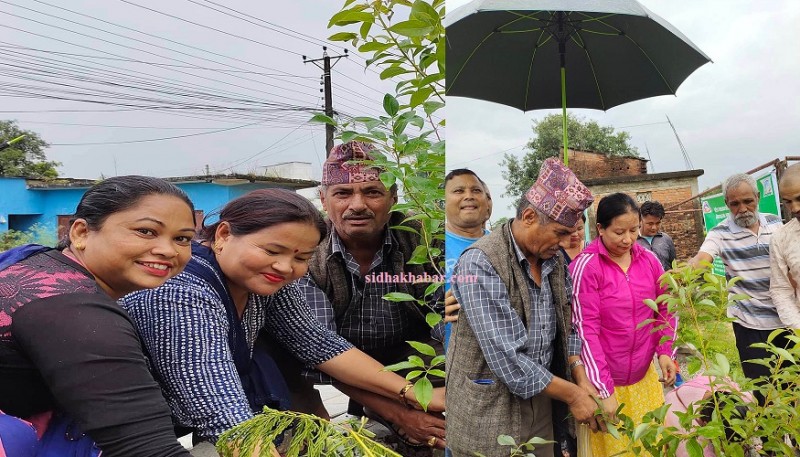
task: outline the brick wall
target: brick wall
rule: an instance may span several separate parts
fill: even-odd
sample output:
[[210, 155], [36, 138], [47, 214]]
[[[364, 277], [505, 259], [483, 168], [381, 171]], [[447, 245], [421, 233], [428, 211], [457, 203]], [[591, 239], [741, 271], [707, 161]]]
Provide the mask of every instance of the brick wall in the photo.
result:
[[615, 176], [629, 176], [647, 174], [647, 161], [644, 159], [625, 157], [610, 157], [600, 153], [585, 151], [577, 151], [569, 149], [569, 166], [579, 179], [583, 180]]
[[[619, 182], [611, 184], [588, 185], [595, 197], [595, 202], [590, 210], [589, 224], [592, 229], [592, 237], [596, 236], [595, 219], [597, 204], [602, 197], [616, 192], [625, 192], [635, 198], [640, 204], [648, 200], [657, 200], [666, 208], [685, 200], [698, 193], [697, 178], [679, 178], [677, 179], [659, 179], [634, 182]], [[674, 239], [678, 260], [686, 260], [696, 254], [703, 240], [703, 224], [698, 200], [693, 200], [666, 214], [662, 222], [661, 230], [669, 234]]]

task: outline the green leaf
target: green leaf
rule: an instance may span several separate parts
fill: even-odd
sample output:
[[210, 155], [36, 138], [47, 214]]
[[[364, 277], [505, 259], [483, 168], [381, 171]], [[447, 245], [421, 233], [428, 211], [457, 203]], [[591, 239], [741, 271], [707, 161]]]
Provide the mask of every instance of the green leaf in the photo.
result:
[[419, 342], [413, 341], [407, 341], [407, 343], [420, 353], [427, 356], [434, 357], [437, 355], [435, 349], [431, 346], [427, 344]]
[[686, 443], [686, 449], [688, 453], [689, 457], [703, 457], [704, 454], [702, 446], [699, 444], [696, 438], [690, 438]]
[[635, 428], [633, 436], [633, 440], [636, 441], [640, 439], [645, 433], [648, 429], [649, 428], [649, 424], [645, 423], [641, 423], [643, 424], [640, 424]]
[[398, 75], [411, 72], [406, 69], [399, 66], [392, 66], [381, 72], [379, 76], [381, 80], [388, 79]]
[[362, 44], [358, 49], [359, 51], [364, 53], [369, 52], [382, 52], [392, 47], [392, 43], [383, 43], [376, 41], [373, 41]]
[[324, 114], [318, 113], [319, 114], [315, 114], [311, 119], [310, 122], [316, 122], [320, 123], [329, 124], [335, 126], [337, 125], [335, 120], [334, 120], [330, 117]]
[[715, 354], [715, 358], [722, 374], [722, 376], [728, 376], [730, 372], [730, 365], [725, 355], [720, 353]]
[[444, 363], [446, 359], [444, 355], [438, 355], [431, 360], [430, 365], [432, 367], [438, 366]]
[[795, 363], [795, 359], [786, 349], [778, 347], [773, 347], [772, 349], [781, 357], [785, 360], [787, 360], [794, 364]]
[[429, 87], [423, 87], [418, 90], [411, 96], [410, 101], [410, 105], [412, 108], [424, 103], [433, 92], [433, 89]]
[[332, 16], [328, 24], [328, 29], [334, 25], [347, 25], [358, 22], [373, 21], [374, 19], [372, 14], [353, 10], [349, 10], [341, 11]]
[[615, 438], [619, 440], [620, 438], [620, 433], [618, 429], [617, 430], [617, 426], [610, 422], [606, 421], [606, 424], [609, 435], [610, 434]]
[[405, 376], [406, 380], [410, 381], [420, 376], [425, 372], [421, 370], [412, 370]]
[[385, 366], [383, 370], [386, 371], [397, 371], [409, 369], [414, 368], [418, 368], [418, 366], [408, 361], [405, 361], [394, 364]]
[[424, 264], [428, 262], [428, 247], [423, 244], [417, 246], [413, 252], [411, 259], [406, 264]]
[[514, 438], [508, 435], [498, 435], [497, 440], [498, 444], [505, 446], [514, 446], [517, 444], [516, 443]]
[[414, 387], [414, 391], [417, 401], [422, 407], [424, 411], [427, 411], [427, 407], [430, 403], [433, 397], [433, 387], [430, 381], [427, 377], [422, 377], [415, 382]]
[[389, 94], [384, 95], [383, 105], [384, 111], [390, 116], [395, 116], [399, 109], [399, 103], [396, 98]]
[[374, 22], [370, 21], [364, 21], [361, 27], [360, 28], [360, 35], [362, 39], [366, 39], [369, 33], [370, 29]]
[[393, 302], [416, 301], [416, 298], [409, 294], [400, 292], [391, 292], [381, 297], [385, 300]]
[[438, 376], [436, 377], [445, 378], [446, 376], [446, 372], [442, 370], [438, 369], [430, 369], [428, 372], [429, 375]]
[[644, 302], [648, 307], [654, 311], [658, 312], [658, 306], [656, 302], [654, 300], [650, 299], [645, 299]]
[[395, 24], [388, 29], [390, 31], [406, 37], [420, 37], [425, 36], [432, 32], [435, 28], [419, 20], [409, 20]]
[[427, 313], [425, 318], [427, 323], [430, 327], [433, 327], [443, 320], [443, 319], [441, 315], [437, 313]]
[[423, 103], [423, 108], [427, 116], [431, 114], [437, 110], [445, 106], [445, 104], [437, 101], [428, 101]]
[[443, 285], [442, 282], [438, 282], [431, 283], [426, 289], [424, 293], [425, 298], [433, 293], [437, 290]]
[[330, 41], [348, 41], [357, 38], [357, 34], [350, 32], [340, 32], [335, 34], [328, 37], [329, 42]]
[[425, 364], [424, 361], [418, 356], [412, 355], [408, 357], [408, 362], [412, 363], [414, 367], [425, 368]]

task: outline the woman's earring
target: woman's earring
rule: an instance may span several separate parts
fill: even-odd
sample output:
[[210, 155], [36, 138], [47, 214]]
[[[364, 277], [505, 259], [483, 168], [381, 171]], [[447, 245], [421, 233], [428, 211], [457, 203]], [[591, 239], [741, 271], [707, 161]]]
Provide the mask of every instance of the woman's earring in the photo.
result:
[[214, 244], [213, 250], [216, 254], [220, 254], [222, 251], [222, 244], [218, 241], [217, 240]]
[[76, 242], [74, 245], [77, 250], [83, 250], [84, 248], [85, 247], [81, 244]]

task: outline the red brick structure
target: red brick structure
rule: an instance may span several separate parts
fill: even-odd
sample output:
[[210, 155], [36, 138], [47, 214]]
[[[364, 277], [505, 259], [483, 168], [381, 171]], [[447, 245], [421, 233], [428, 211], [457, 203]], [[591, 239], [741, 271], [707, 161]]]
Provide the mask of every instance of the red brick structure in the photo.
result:
[[634, 157], [610, 157], [602, 153], [589, 151], [578, 151], [570, 149], [568, 154], [569, 166], [580, 180], [616, 176], [630, 176], [647, 174], [647, 160]]
[[[651, 174], [647, 174], [647, 160], [638, 158], [622, 157], [608, 157], [601, 153], [569, 150], [569, 166], [590, 189], [595, 196], [595, 202], [589, 211], [589, 225], [593, 237], [596, 236], [595, 223], [596, 205], [602, 197], [617, 192], [625, 192], [634, 197], [639, 204], [651, 200], [657, 200], [666, 208], [686, 200], [699, 193], [697, 179], [705, 171], [697, 170]], [[703, 222], [700, 210], [699, 201], [695, 199], [666, 214], [663, 220], [661, 229], [673, 238], [679, 260], [686, 260], [696, 254], [703, 240]]]

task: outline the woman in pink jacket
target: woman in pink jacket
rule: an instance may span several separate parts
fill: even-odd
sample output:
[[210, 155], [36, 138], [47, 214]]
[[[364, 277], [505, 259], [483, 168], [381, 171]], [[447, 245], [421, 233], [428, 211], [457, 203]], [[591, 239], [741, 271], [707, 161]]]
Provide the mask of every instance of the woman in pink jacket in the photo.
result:
[[[569, 267], [573, 280], [573, 324], [583, 343], [581, 355], [589, 381], [601, 399], [605, 413], [612, 422], [619, 404], [625, 404], [622, 412], [638, 423], [645, 413], [664, 404], [663, 390], [659, 380], [668, 385], [674, 384], [676, 370], [673, 360], [673, 343], [677, 322], [663, 304], [656, 313], [644, 303], [645, 299], [655, 299], [666, 290], [658, 282], [664, 271], [656, 256], [636, 243], [639, 227], [639, 210], [634, 200], [627, 194], [617, 193], [601, 198], [597, 211], [597, 226], [599, 237], [592, 242], [572, 262]], [[618, 455], [626, 450], [627, 442], [603, 433], [595, 433], [590, 435], [590, 445], [594, 457]], [[653, 364], [655, 353], [664, 378], [659, 379]], [[655, 322], [640, 326], [646, 319], [655, 319]]]

